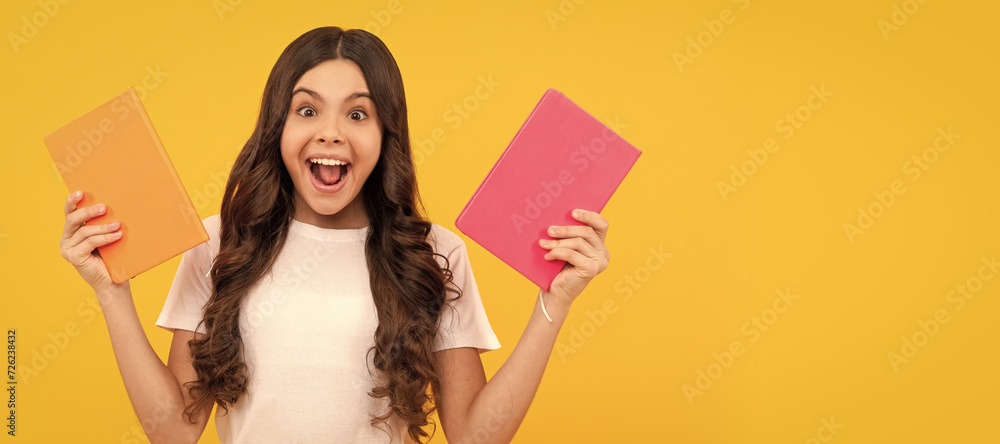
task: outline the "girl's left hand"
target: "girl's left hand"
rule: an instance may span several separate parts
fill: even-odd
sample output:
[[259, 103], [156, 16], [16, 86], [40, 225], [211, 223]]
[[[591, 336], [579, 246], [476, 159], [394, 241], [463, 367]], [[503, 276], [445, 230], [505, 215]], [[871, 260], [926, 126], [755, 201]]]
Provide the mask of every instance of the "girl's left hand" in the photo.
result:
[[539, 239], [540, 247], [550, 250], [544, 256], [546, 260], [562, 260], [568, 262], [551, 283], [548, 293], [570, 305], [593, 278], [606, 269], [609, 263], [610, 255], [604, 243], [608, 228], [610, 223], [598, 213], [577, 209], [572, 212], [573, 218], [586, 224], [586, 226], [573, 225], [549, 227], [547, 235], [555, 239]]

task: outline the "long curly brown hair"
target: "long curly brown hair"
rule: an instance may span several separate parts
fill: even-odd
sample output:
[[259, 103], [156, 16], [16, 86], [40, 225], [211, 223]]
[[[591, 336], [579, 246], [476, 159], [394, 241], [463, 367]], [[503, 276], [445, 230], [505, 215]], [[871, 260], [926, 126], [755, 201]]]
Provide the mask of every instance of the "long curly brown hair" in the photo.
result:
[[446, 257], [436, 253], [427, 240], [432, 225], [422, 216], [409, 140], [406, 104], [401, 75], [395, 60], [381, 40], [364, 30], [325, 27], [312, 30], [295, 39], [280, 55], [267, 80], [255, 129], [237, 157], [227, 182], [221, 209], [220, 249], [211, 269], [213, 290], [204, 312], [205, 338], [189, 341], [198, 380], [185, 383], [195, 401], [184, 410], [191, 420], [211, 399], [227, 411], [247, 389], [248, 376], [239, 324], [240, 303], [257, 282], [270, 270], [285, 242], [294, 212], [294, 185], [281, 159], [280, 142], [295, 82], [307, 71], [324, 61], [343, 58], [358, 64], [368, 85], [383, 131], [380, 157], [361, 194], [370, 225], [365, 246], [371, 288], [379, 322], [369, 354], [387, 382], [368, 393], [372, 397], [389, 399], [390, 411], [370, 419], [373, 426], [386, 422], [393, 412], [408, 424], [408, 434], [418, 442], [431, 436], [423, 428], [429, 424], [428, 415], [435, 410], [432, 394], [437, 392], [438, 384], [432, 353], [440, 313], [446, 302], [446, 290], [462, 294], [453, 284]]

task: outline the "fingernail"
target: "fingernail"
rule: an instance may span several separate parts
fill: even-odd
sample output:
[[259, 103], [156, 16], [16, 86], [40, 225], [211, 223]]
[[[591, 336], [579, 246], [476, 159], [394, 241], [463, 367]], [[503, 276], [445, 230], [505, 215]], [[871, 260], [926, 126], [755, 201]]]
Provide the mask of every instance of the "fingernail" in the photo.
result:
[[558, 228], [554, 226], [550, 226], [548, 230], [549, 235], [554, 236], [558, 234]]
[[108, 224], [109, 228], [114, 229], [118, 228], [119, 224], [119, 221], [114, 221]]
[[545, 247], [550, 245], [550, 241], [545, 239], [541, 239], [540, 242], [541, 246]]
[[574, 210], [573, 213], [572, 213], [575, 218], [577, 218], [581, 217], [581, 211], [579, 210]]
[[106, 209], [104, 204], [98, 204], [96, 207], [96, 211], [101, 212], [105, 211], [105, 209]]
[[74, 200], [75, 199], [79, 199], [82, 196], [82, 192], [80, 191], [76, 191], [73, 195]]
[[117, 231], [113, 233], [111, 233], [113, 237], [114, 236], [117, 237], [122, 235], [122, 233], [121, 231]]

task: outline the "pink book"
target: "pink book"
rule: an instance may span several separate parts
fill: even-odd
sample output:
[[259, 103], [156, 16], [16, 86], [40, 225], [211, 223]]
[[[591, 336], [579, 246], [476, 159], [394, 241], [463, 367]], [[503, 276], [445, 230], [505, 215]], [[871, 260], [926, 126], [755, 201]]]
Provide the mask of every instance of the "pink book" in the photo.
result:
[[548, 238], [547, 227], [554, 225], [584, 225], [571, 217], [571, 212], [575, 207], [596, 212], [601, 211], [640, 155], [640, 151], [555, 89], [548, 89], [542, 97], [456, 220], [456, 227], [476, 242], [546, 291], [555, 277], [566, 263], [562, 261], [545, 261], [544, 256], [547, 251], [538, 245], [538, 239]]

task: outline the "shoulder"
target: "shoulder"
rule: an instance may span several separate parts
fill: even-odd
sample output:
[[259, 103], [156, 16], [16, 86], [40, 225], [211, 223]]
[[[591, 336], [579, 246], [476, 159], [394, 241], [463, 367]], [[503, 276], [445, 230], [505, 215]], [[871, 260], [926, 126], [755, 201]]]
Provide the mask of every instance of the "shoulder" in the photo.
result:
[[432, 222], [430, 232], [427, 238], [433, 249], [438, 253], [447, 256], [460, 249], [464, 250], [465, 244], [462, 238], [449, 229]]
[[220, 215], [216, 214], [203, 219], [202, 223], [209, 236], [209, 240], [195, 247], [208, 252], [210, 258], [214, 258], [217, 254], [219, 250], [220, 244], [221, 218]]
[[219, 214], [215, 214], [206, 218], [202, 220], [202, 222], [211, 239], [217, 239], [220, 231], [221, 225], [221, 218]]

